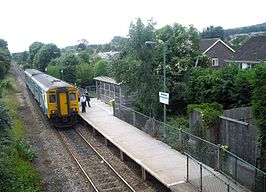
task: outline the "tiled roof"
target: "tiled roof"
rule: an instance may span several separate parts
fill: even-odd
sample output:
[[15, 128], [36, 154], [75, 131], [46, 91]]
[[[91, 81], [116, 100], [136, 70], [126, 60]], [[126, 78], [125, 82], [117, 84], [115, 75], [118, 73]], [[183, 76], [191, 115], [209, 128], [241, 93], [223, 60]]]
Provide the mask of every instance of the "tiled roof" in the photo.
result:
[[246, 61], [266, 61], [266, 37], [265, 35], [263, 36], [256, 36], [252, 37], [244, 44], [237, 50], [234, 56], [234, 59], [237, 61], [245, 60]]
[[200, 51], [204, 52], [210, 47], [218, 40], [220, 39], [218, 38], [214, 38], [210, 39], [202, 39], [200, 42], [199, 47]]

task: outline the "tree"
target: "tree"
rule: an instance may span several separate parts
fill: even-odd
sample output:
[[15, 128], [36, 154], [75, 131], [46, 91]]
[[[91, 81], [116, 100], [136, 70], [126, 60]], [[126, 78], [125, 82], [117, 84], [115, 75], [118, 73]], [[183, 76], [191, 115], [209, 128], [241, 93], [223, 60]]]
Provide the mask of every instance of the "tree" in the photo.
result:
[[208, 28], [203, 29], [203, 32], [201, 34], [202, 39], [215, 38], [219, 38], [223, 40], [224, 38], [224, 30], [221, 26], [215, 27], [211, 25], [212, 26], [206, 27]]
[[123, 49], [125, 46], [127, 42], [127, 38], [119, 36], [114, 36], [110, 43], [112, 48], [113, 49], [117, 51], [119, 51], [123, 50]]
[[79, 53], [77, 56], [78, 56], [79, 63], [90, 63], [91, 54], [87, 51], [82, 51], [80, 52]]
[[237, 107], [250, 106], [251, 102], [251, 94], [254, 89], [254, 83], [255, 77], [254, 70], [250, 69], [246, 70], [240, 70], [239, 68], [230, 66], [218, 71], [214, 71], [210, 69], [196, 68], [192, 68], [185, 82], [186, 84], [186, 94], [185, 99], [187, 103], [198, 103], [196, 104], [211, 102], [217, 102], [223, 105], [223, 109], [228, 109]]
[[82, 39], [77, 41], [78, 43], [79, 44], [75, 47], [77, 47], [77, 51], [82, 51], [86, 50], [87, 47], [89, 43], [86, 39]]
[[129, 29], [128, 40], [124, 50], [122, 52], [120, 58], [116, 59], [112, 62], [112, 70], [116, 80], [119, 82], [124, 82], [129, 86], [131, 91], [135, 91], [137, 94], [137, 98], [135, 102], [136, 107], [141, 111], [151, 116], [157, 116], [157, 109], [159, 106], [158, 100], [159, 82], [159, 77], [156, 72], [157, 65], [154, 61], [155, 51], [144, 43], [147, 41], [152, 41], [154, 38], [154, 27], [155, 23], [151, 20], [149, 20], [146, 26], [142, 23], [141, 19], [138, 18], [135, 23], [132, 22]]
[[261, 145], [260, 154], [261, 152], [261, 156], [260, 160], [261, 164], [260, 170], [261, 168], [265, 173], [266, 169], [266, 116], [265, 118], [266, 110], [266, 83], [265, 85], [266, 79], [266, 71], [265, 62], [264, 65], [258, 66], [255, 70], [255, 88], [252, 94], [252, 103], [253, 115], [254, 115], [259, 132], [259, 141]]
[[79, 62], [79, 61], [76, 55], [70, 52], [69, 53], [63, 54], [60, 58], [60, 64], [66, 66], [74, 66], [78, 64]]
[[0, 39], [0, 48], [7, 49], [8, 49], [8, 44], [4, 39]]
[[33, 63], [35, 67], [41, 71], [44, 71], [45, 69], [48, 65], [50, 61], [54, 58], [58, 56], [58, 53], [60, 53], [60, 49], [54, 44], [47, 44], [43, 46], [42, 46], [37, 53], [34, 58], [34, 59]]
[[10, 68], [11, 57], [10, 53], [8, 49], [0, 48], [0, 79], [3, 79], [5, 75], [8, 71]]
[[94, 65], [94, 77], [101, 76], [107, 76], [109, 73], [109, 64], [108, 62], [104, 60], [101, 60], [97, 62]]
[[29, 55], [27, 51], [23, 51], [25, 52], [13, 53], [12, 55], [13, 61], [14, 59], [17, 63], [17, 64], [21, 65], [25, 68], [30, 68], [30, 65], [28, 65], [28, 59]]
[[93, 76], [94, 78], [93, 70], [94, 72], [93, 65], [91, 64], [83, 63], [76, 66], [76, 70], [77, 68], [76, 73], [77, 82], [80, 86], [84, 87], [88, 85], [93, 84]]
[[29, 48], [29, 63], [31, 67], [35, 66], [33, 64], [35, 56], [39, 50], [40, 50], [43, 45], [44, 47], [44, 44], [40, 42], [35, 42], [31, 44]]
[[200, 52], [198, 48], [200, 39], [199, 32], [192, 26], [187, 28], [175, 22], [172, 26], [168, 25], [156, 31], [156, 38], [162, 40], [165, 45], [161, 44], [157, 44], [156, 48], [156, 63], [158, 63], [157, 70], [159, 74], [163, 74], [163, 68], [164, 70], [163, 61], [163, 46], [167, 46], [166, 57], [166, 76], [167, 90], [170, 94], [170, 106], [168, 107], [173, 113], [183, 105], [185, 111], [185, 106], [184, 95], [185, 85], [182, 83], [185, 75], [191, 68], [195, 66], [196, 62], [200, 63], [200, 65], [205, 66], [204, 62], [204, 58]]

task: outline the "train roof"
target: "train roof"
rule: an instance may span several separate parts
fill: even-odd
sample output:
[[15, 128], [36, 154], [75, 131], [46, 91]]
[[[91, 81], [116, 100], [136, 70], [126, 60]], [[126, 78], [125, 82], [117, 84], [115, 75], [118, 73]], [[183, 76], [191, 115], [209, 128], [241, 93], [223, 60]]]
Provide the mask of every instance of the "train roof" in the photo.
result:
[[44, 73], [39, 71], [35, 69], [27, 69], [26, 68], [25, 73], [33, 79], [40, 87], [46, 91], [48, 91], [50, 89], [62, 87], [72, 87], [74, 86], [66, 82], [56, 78]]

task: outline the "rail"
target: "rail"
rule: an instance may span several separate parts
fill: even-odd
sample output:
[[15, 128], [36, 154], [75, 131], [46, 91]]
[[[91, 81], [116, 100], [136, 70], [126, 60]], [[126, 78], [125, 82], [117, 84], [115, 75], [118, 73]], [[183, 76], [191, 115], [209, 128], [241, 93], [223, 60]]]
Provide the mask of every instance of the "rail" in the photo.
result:
[[[96, 160], [93, 158], [94, 160], [90, 160], [90, 163], [94, 163], [92, 162], [95, 161], [96, 166], [95, 170], [97, 175], [101, 173], [100, 171], [103, 170], [102, 174], [108, 175], [109, 178], [111, 174], [107, 174], [103, 172], [106, 171], [106, 168], [103, 168], [107, 166], [109, 170], [111, 170], [115, 175], [126, 187], [129, 191], [131, 191], [135, 192], [135, 190], [130, 185], [104, 158], [85, 138], [81, 133], [76, 130], [73, 129], [68, 135], [72, 135], [72, 136], [76, 134], [82, 141], [86, 143], [86, 152], [90, 154], [88, 158], [92, 157], [91, 149], [96, 155], [96, 156], [100, 158], [100, 160]], [[66, 135], [65, 137], [63, 133], [67, 131], [59, 131], [57, 130], [58, 135], [61, 142], [75, 161], [87, 180], [88, 180], [95, 191], [99, 191], [106, 190], [106, 188], [104, 189], [101, 188], [103, 184], [96, 181], [97, 179], [89, 175], [94, 175], [90, 172], [86, 171], [88, 165], [86, 165], [86, 161], [88, 160], [86, 156], [81, 160], [80, 161], [76, 154], [71, 150], [70, 143], [74, 143], [78, 140], [77, 138], [69, 140], [70, 141], [65, 141]], [[102, 177], [101, 181], [105, 180]], [[89, 147], [88, 149], [87, 147], [88, 145]], [[81, 164], [85, 164], [85, 166], [83, 165]], [[119, 186], [115, 186], [118, 187], [119, 189]], [[77, 145], [76, 148], [78, 148]], [[81, 151], [83, 151], [82, 148]], [[92, 165], [89, 166], [92, 167]], [[112, 182], [114, 181], [109, 181]]]

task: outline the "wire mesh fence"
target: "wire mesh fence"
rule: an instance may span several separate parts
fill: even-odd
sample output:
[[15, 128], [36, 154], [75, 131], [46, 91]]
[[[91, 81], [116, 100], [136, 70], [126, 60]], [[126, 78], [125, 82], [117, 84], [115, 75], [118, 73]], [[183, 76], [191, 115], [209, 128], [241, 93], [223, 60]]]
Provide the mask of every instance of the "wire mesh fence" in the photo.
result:
[[[114, 109], [114, 115], [124, 121], [145, 132], [151, 136], [167, 144], [173, 148], [179, 151], [184, 152], [188, 154], [198, 161], [203, 163], [214, 169], [219, 171], [229, 176], [236, 182], [240, 183], [248, 189], [255, 191], [262, 192], [266, 192], [266, 174], [230, 152], [224, 149], [219, 146], [185, 131], [181, 129], [165, 124], [162, 122], [119, 104], [118, 102], [113, 105]], [[201, 186], [208, 185], [203, 183]], [[192, 173], [189, 175], [196, 174], [198, 173]], [[211, 188], [210, 186], [205, 188]], [[190, 180], [193, 182], [193, 179]]]
[[90, 97], [96, 97], [96, 86], [87, 86], [86, 85], [85, 90], [89, 93]]
[[187, 159], [187, 182], [189, 182], [196, 187], [200, 191], [211, 192], [215, 191], [216, 192], [236, 192], [237, 190], [233, 188], [230, 184], [222, 179], [212, 170], [187, 154], [186, 153]]

